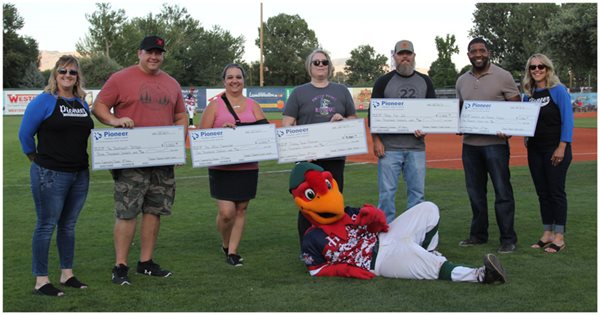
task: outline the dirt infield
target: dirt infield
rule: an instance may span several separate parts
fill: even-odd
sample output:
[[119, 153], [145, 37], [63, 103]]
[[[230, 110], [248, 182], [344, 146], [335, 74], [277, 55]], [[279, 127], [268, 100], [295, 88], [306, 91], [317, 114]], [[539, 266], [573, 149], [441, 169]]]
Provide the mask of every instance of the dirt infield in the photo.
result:
[[[449, 135], [431, 134], [426, 137], [426, 161], [428, 168], [462, 169], [462, 161], [461, 157], [462, 147], [462, 137], [454, 135]], [[588, 128], [576, 128], [574, 132], [574, 137], [572, 146], [573, 150], [574, 161], [584, 161], [597, 160], [597, 136], [596, 129]], [[511, 153], [510, 166], [523, 166], [527, 165], [526, 150], [522, 137], [511, 137], [510, 142]], [[369, 133], [368, 137], [369, 141], [369, 154], [349, 156], [348, 160], [352, 162], [361, 162], [378, 163], [372, 152], [372, 146]]]
[[[454, 135], [429, 134], [426, 138], [426, 159], [427, 167], [432, 168], [462, 169], [462, 161], [461, 157], [462, 147], [462, 137]], [[573, 151], [573, 161], [590, 161], [597, 160], [597, 129], [593, 128], [575, 128], [572, 147]], [[523, 137], [519, 137], [515, 136], [510, 139], [511, 156], [510, 161], [510, 166], [527, 166], [527, 157]], [[353, 162], [359, 162], [378, 163], [373, 153], [371, 138], [369, 128], [366, 126], [369, 152], [370, 153], [359, 155], [348, 156], [348, 161]], [[596, 117], [597, 112], [589, 112], [587, 113], [575, 113], [575, 117]], [[276, 121], [271, 121], [279, 127], [282, 121], [278, 120]]]

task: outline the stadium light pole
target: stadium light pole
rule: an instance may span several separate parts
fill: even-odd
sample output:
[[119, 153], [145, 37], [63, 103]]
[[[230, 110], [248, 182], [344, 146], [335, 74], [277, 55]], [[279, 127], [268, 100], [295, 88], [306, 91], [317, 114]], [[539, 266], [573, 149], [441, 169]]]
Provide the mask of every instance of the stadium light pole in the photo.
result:
[[259, 74], [260, 78], [259, 79], [259, 83], [260, 87], [263, 87], [264, 83], [264, 64], [263, 43], [263, 4], [261, 1], [260, 6], [260, 67]]

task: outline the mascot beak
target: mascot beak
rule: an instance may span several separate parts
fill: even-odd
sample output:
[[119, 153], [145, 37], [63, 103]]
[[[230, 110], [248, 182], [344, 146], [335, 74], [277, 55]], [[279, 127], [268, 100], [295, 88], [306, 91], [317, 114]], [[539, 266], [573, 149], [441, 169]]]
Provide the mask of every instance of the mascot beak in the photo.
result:
[[319, 225], [327, 224], [331, 224], [340, 220], [345, 215], [344, 208], [344, 201], [343, 196], [339, 190], [338, 185], [329, 172], [309, 171], [305, 173], [305, 181], [298, 186], [292, 193], [295, 201], [301, 212], [311, 223]]

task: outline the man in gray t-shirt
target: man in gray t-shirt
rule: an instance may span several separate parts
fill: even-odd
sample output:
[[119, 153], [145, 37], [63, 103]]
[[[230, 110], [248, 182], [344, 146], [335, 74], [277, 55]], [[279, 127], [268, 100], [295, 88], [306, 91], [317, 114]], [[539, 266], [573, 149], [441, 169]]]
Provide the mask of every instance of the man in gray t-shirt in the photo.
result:
[[[385, 212], [388, 224], [396, 217], [395, 196], [398, 185], [398, 178], [402, 172], [407, 189], [407, 209], [412, 207], [424, 201], [426, 165], [424, 133], [419, 129], [412, 134], [372, 134], [374, 153], [378, 160], [378, 178], [379, 196], [378, 207]], [[396, 43], [395, 48], [394, 60], [396, 64], [396, 69], [378, 78], [373, 88], [371, 98], [436, 98], [432, 82], [429, 77], [414, 70], [415, 66], [415, 55], [412, 42], [405, 40]]]

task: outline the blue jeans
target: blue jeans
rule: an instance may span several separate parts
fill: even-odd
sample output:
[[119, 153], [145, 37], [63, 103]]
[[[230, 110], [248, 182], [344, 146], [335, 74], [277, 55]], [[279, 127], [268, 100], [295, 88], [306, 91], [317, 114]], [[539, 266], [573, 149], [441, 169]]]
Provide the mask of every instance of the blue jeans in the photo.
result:
[[572, 150], [569, 143], [565, 149], [563, 161], [556, 166], [553, 166], [551, 160], [554, 150], [546, 151], [541, 151], [528, 148], [528, 163], [532, 179], [534, 183], [539, 200], [540, 210], [544, 231], [552, 231], [564, 234], [566, 229], [567, 215], [567, 199], [565, 190], [566, 174], [572, 160]]
[[473, 216], [470, 231], [470, 238], [488, 242], [488, 220], [487, 187], [488, 173], [493, 184], [495, 193], [495, 208], [496, 220], [499, 227], [501, 244], [516, 244], [517, 238], [514, 228], [515, 203], [510, 178], [509, 162], [510, 152], [508, 145], [498, 145], [474, 146], [463, 144], [462, 156], [467, 192], [469, 196]]
[[407, 210], [424, 201], [425, 178], [426, 172], [426, 155], [425, 151], [400, 150], [402, 151], [385, 151], [385, 155], [378, 160], [378, 174], [379, 196], [378, 207], [385, 212], [388, 224], [396, 218], [395, 196], [398, 185], [398, 178], [402, 172], [407, 189]]
[[32, 240], [32, 271], [34, 276], [48, 276], [48, 253], [54, 229], [57, 225], [57, 244], [61, 269], [71, 269], [73, 265], [75, 241], [75, 224], [86, 199], [89, 185], [89, 169], [78, 172], [63, 172], [46, 169], [32, 162], [30, 169], [31, 188], [37, 215], [37, 221]]

